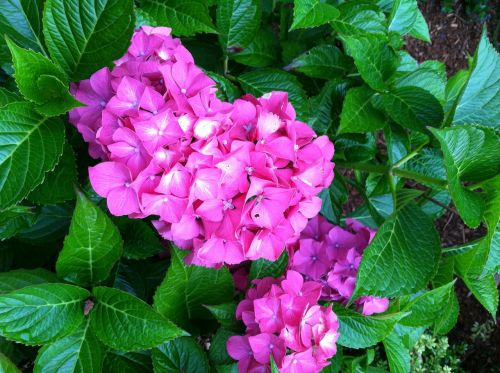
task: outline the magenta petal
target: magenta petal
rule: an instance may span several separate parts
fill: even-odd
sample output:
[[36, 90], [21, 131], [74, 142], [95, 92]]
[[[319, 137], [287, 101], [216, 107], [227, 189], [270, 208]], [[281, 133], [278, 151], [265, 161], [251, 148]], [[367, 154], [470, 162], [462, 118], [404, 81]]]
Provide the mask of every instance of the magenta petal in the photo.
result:
[[110, 191], [116, 188], [122, 187], [131, 182], [130, 172], [126, 166], [120, 163], [112, 162], [103, 162], [93, 167], [89, 167], [89, 178], [92, 186], [96, 193], [103, 197], [107, 197]]
[[134, 189], [130, 187], [123, 187], [116, 188], [110, 191], [107, 197], [107, 205], [111, 213], [112, 214], [118, 216], [127, 215], [139, 212], [139, 207], [137, 195]]

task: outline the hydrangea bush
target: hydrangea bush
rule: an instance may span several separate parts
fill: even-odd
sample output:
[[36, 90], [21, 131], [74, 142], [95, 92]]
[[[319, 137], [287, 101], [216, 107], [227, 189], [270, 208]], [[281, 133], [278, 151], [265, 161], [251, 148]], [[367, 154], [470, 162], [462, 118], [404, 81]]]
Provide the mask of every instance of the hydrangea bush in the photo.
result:
[[[427, 25], [414, 0], [383, 1], [257, 0], [180, 1], [176, 0], [11, 0], [0, 3], [0, 80], [0, 370], [46, 372], [335, 372], [386, 371], [373, 363], [375, 349], [382, 352], [391, 372], [411, 372], [410, 354], [423, 332], [445, 335], [455, 326], [460, 308], [453, 286], [458, 277], [494, 318], [499, 295], [493, 276], [499, 271], [500, 169], [500, 58], [484, 32], [467, 69], [448, 77], [441, 61], [416, 61], [403, 47], [408, 36], [430, 42]], [[434, 222], [446, 213], [458, 215], [480, 238], [443, 248]]]

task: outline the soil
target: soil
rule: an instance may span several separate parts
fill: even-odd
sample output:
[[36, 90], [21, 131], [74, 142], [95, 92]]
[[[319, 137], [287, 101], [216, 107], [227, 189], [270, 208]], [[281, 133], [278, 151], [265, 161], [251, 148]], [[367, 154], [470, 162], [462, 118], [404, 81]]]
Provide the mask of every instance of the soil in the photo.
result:
[[[448, 13], [442, 12], [441, 1], [429, 0], [424, 2], [419, 2], [419, 7], [423, 14], [428, 24], [431, 38], [431, 43], [427, 43], [413, 38], [407, 38], [406, 43], [406, 48], [410, 54], [420, 62], [431, 59], [436, 60], [443, 61], [446, 66], [447, 73], [451, 75], [461, 69], [467, 68], [469, 55], [473, 55], [479, 41], [484, 24], [473, 15], [465, 15], [465, 2], [461, 1], [457, 1], [452, 12]], [[487, 14], [484, 18], [487, 28], [490, 40], [497, 36], [495, 30], [498, 23], [498, 3], [491, 1], [488, 5], [488, 9]], [[498, 47], [498, 40], [494, 40], [494, 44]]]

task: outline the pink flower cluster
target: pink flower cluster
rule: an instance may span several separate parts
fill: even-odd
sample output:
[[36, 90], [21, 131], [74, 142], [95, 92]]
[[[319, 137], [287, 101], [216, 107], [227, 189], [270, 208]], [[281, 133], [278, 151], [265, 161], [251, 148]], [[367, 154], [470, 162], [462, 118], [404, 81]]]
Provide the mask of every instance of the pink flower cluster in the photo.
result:
[[89, 169], [90, 181], [95, 191], [106, 199], [111, 214], [137, 218], [160, 216], [154, 224], [162, 235], [184, 248], [193, 250], [188, 259], [193, 263], [208, 266], [237, 263], [261, 258], [276, 260], [285, 247], [298, 239], [308, 220], [319, 212], [322, 202], [316, 195], [331, 183], [333, 176], [333, 145], [326, 136], [317, 137], [313, 130], [304, 123], [295, 120], [295, 112], [284, 92], [273, 92], [258, 99], [248, 95], [231, 103], [222, 102], [216, 96], [215, 82], [195, 65], [191, 55], [177, 39], [171, 37], [169, 28], [143, 27], [136, 31], [126, 55], [116, 62], [112, 70], [105, 68], [96, 72], [90, 78], [73, 85], [72, 93], [87, 106], [71, 110], [70, 119], [89, 144], [89, 154], [104, 161]]
[[[292, 260], [290, 262], [290, 267], [304, 275], [307, 280], [316, 281], [322, 285], [321, 299], [338, 302], [345, 303], [351, 298], [356, 284], [356, 275], [364, 250], [375, 235], [375, 231], [352, 219], [347, 219], [347, 225], [346, 229], [331, 224], [323, 216], [318, 216], [310, 220], [307, 226], [303, 231], [294, 251]], [[361, 309], [364, 316], [384, 312], [390, 303], [387, 298], [379, 298], [372, 296], [362, 296], [354, 302]]]
[[286, 278], [275, 279], [270, 277], [253, 281], [254, 286], [248, 290], [245, 299], [241, 301], [237, 308], [237, 318], [242, 320], [246, 326], [246, 335], [230, 337], [227, 342], [227, 349], [229, 354], [233, 359], [238, 360], [238, 372], [269, 372], [271, 354], [281, 372], [288, 373], [311, 373], [318, 372], [324, 367], [328, 365], [328, 361], [336, 352], [336, 342], [338, 338], [338, 323], [337, 318], [331, 307], [323, 307], [317, 304], [321, 294], [321, 284], [312, 281], [304, 282], [303, 277], [297, 272], [290, 270], [286, 272]]

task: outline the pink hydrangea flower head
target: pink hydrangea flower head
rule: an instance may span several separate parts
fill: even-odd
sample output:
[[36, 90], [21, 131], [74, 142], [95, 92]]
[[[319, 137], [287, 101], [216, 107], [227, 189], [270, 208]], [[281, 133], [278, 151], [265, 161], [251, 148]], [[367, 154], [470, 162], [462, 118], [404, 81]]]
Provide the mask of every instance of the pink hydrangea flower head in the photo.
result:
[[[317, 304], [321, 291], [321, 285], [313, 281], [305, 281], [302, 275], [295, 271], [288, 270], [284, 276], [277, 279], [269, 277], [253, 281], [254, 286], [247, 291], [245, 298], [238, 305], [236, 315], [238, 319], [242, 319], [246, 327], [246, 336], [231, 337], [227, 344], [228, 353], [238, 362], [239, 372], [249, 372], [258, 367], [268, 373], [271, 354], [280, 371], [298, 371], [293, 369], [304, 369], [309, 372], [318, 372], [328, 364], [328, 360], [336, 353], [336, 342], [338, 338], [338, 321], [331, 307], [323, 307]], [[247, 342], [250, 346], [250, 353]]]
[[[350, 299], [355, 289], [357, 272], [362, 258], [363, 252], [375, 235], [376, 231], [353, 219], [347, 219], [347, 224], [345, 228], [331, 224], [323, 217], [319, 215], [310, 220], [301, 234], [300, 238], [291, 250], [289, 263], [290, 268], [302, 274], [308, 279], [314, 280], [322, 286], [321, 299], [345, 303]], [[370, 296], [365, 296], [358, 299], [354, 302], [364, 315], [384, 312], [388, 307], [389, 299]]]
[[[143, 26], [135, 31], [128, 52], [115, 63], [115, 68], [99, 70], [88, 79], [72, 85], [71, 92], [87, 106], [70, 111], [70, 120], [89, 144], [89, 153], [108, 165], [91, 168], [90, 181], [97, 193], [107, 198], [111, 213], [137, 218], [154, 217], [160, 234], [191, 253], [186, 258], [191, 263], [213, 267], [263, 258], [275, 261], [284, 250], [298, 240], [301, 232], [322, 207], [317, 194], [329, 185], [333, 177], [333, 145], [325, 136], [317, 137], [313, 130], [304, 123], [296, 120], [295, 112], [285, 92], [271, 92], [258, 99], [248, 94], [230, 104], [217, 99], [215, 82], [196, 66], [191, 55], [178, 39], [172, 37], [169, 28]], [[319, 261], [311, 270], [311, 276], [316, 277], [323, 269]]]

